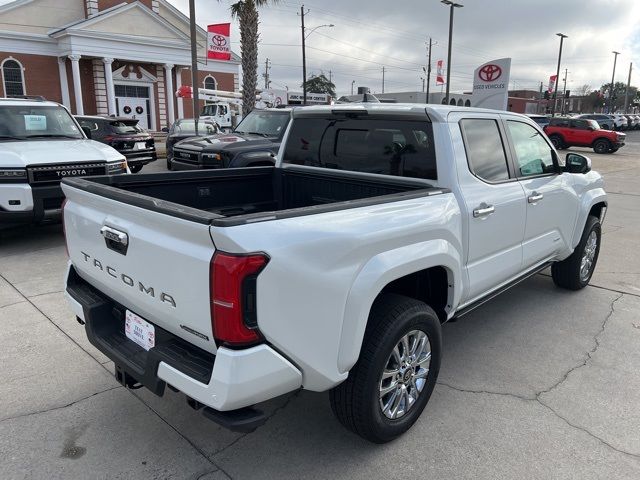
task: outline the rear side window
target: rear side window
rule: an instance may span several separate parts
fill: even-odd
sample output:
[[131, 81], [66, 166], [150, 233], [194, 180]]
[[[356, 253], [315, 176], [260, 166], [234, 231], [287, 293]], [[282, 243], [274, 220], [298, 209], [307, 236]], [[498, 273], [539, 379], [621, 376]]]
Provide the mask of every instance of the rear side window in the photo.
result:
[[282, 162], [287, 163], [362, 172], [437, 180], [436, 161], [431, 123], [424, 121], [420, 121], [356, 118], [299, 118], [295, 120], [290, 131]]
[[497, 182], [509, 179], [509, 175], [506, 156], [501, 135], [496, 121], [491, 119], [467, 119], [461, 121], [461, 126], [463, 133], [465, 146], [470, 170], [478, 177], [489, 182]]

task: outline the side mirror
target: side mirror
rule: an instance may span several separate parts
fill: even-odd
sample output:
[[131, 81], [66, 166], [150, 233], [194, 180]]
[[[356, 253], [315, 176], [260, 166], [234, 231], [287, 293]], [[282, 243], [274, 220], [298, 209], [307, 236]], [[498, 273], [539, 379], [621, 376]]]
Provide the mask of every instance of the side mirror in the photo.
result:
[[92, 137], [91, 129], [89, 127], [85, 126], [81, 126], [81, 128], [84, 133], [88, 139], [91, 139]]
[[573, 153], [568, 153], [566, 156], [566, 165], [565, 169], [568, 173], [585, 174], [591, 171], [591, 160], [587, 157], [579, 154]]
[[168, 127], [164, 127], [160, 130], [164, 133], [168, 133], [169, 132], [169, 128]]

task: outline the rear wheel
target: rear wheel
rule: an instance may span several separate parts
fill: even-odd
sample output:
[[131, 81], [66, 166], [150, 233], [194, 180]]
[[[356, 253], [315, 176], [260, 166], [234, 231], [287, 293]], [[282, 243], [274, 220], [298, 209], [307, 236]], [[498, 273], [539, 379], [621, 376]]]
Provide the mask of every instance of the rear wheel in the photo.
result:
[[416, 421], [425, 407], [434, 389], [440, 366], [441, 346], [440, 322], [434, 311], [424, 303], [404, 296], [393, 294], [383, 294], [374, 302], [365, 334], [359, 360], [349, 373], [347, 380], [330, 391], [331, 408], [340, 422], [348, 429], [368, 440], [377, 443], [384, 443], [392, 440], [407, 431]]
[[132, 173], [136, 173], [140, 172], [143, 167], [143, 165], [132, 165], [134, 166], [129, 166], [130, 170]]
[[612, 143], [605, 139], [600, 139], [595, 142], [594, 141], [593, 148], [594, 152], [598, 154], [604, 154], [609, 152], [612, 148]]
[[564, 143], [562, 139], [559, 135], [551, 135], [549, 138], [551, 141], [554, 147], [558, 150], [565, 148]]
[[572, 290], [578, 290], [584, 288], [589, 282], [593, 274], [598, 259], [601, 239], [601, 225], [599, 219], [594, 216], [589, 216], [586, 223], [581, 239], [573, 254], [563, 261], [557, 262], [552, 265], [552, 275], [554, 283], [560, 287]]
[[615, 148], [611, 148], [609, 151], [609, 153], [614, 153], [618, 151], [620, 149], [617, 147], [613, 147]]

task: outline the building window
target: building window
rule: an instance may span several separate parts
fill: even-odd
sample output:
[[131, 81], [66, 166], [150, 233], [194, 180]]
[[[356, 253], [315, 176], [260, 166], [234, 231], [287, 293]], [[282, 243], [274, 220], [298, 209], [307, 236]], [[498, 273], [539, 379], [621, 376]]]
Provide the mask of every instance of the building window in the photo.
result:
[[213, 76], [209, 75], [204, 79], [204, 88], [207, 89], [213, 90], [217, 90], [217, 82], [216, 80]]
[[5, 96], [9, 97], [12, 96], [21, 96], [25, 94], [23, 71], [22, 65], [17, 61], [11, 58], [6, 60], [2, 63], [2, 70], [4, 85]]
[[470, 100], [467, 99], [465, 102], [465, 107], [471, 107], [471, 104]]

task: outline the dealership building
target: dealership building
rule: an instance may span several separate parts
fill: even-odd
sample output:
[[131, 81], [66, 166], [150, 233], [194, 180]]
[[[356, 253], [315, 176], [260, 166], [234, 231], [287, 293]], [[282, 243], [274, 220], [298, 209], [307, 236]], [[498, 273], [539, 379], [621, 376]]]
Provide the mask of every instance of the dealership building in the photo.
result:
[[[137, 118], [141, 127], [156, 131], [171, 124], [174, 119], [193, 116], [191, 100], [176, 98], [175, 92], [181, 85], [191, 85], [189, 19], [166, 0], [16, 0], [0, 7], [0, 96], [35, 95], [62, 103], [75, 114], [128, 116]], [[233, 53], [230, 61], [206, 60], [206, 31], [198, 27], [199, 58], [199, 87], [238, 92], [240, 58]]]

